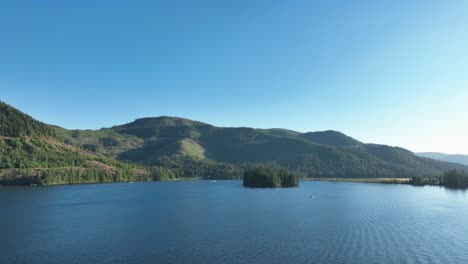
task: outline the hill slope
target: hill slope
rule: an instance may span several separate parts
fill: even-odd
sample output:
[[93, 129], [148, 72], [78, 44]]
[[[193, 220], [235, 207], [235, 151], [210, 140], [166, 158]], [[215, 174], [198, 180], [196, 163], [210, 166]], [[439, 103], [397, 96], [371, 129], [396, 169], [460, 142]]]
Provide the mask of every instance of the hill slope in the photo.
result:
[[339, 147], [358, 147], [364, 144], [340, 132], [334, 131], [329, 130], [329, 131], [314, 132], [310, 132], [304, 133], [299, 135], [299, 137], [315, 143], [334, 146]]
[[44, 137], [54, 136], [54, 130], [49, 126], [39, 121], [38, 121], [5, 103], [0, 100], [0, 136], [9, 137], [32, 136], [46, 136]]
[[140, 167], [131, 165], [91, 152], [79, 145], [68, 144], [63, 141], [63, 133], [68, 135], [69, 131], [43, 123], [0, 101], [0, 116], [1, 120], [0, 135], [0, 183], [17, 184], [27, 184], [31, 183], [42, 184], [53, 184], [99, 182], [122, 180], [131, 176], [146, 176], [142, 172], [134, 173]]
[[[365, 144], [339, 132], [331, 131], [302, 133], [281, 129], [256, 129], [244, 127], [236, 128], [230, 128], [216, 127], [205, 123], [172, 117], [143, 118], [131, 123], [113, 128], [116, 132], [138, 137], [145, 142], [141, 147], [118, 154], [118, 159], [149, 164], [159, 164], [160, 157], [179, 155], [200, 159], [205, 159], [236, 164], [257, 163], [266, 163], [275, 164], [302, 172], [311, 177], [409, 177], [415, 175], [440, 175], [446, 170], [453, 168], [465, 168], [461, 165], [436, 161], [418, 157], [411, 152], [402, 148], [371, 144]], [[183, 152], [179, 142], [187, 142], [187, 148]]]
[[[283, 167], [300, 172], [309, 177], [410, 177], [414, 175], [436, 176], [452, 168], [468, 169], [463, 165], [419, 157], [402, 148], [363, 143], [337, 131], [327, 131], [302, 133], [284, 129], [266, 129], [217, 127], [201, 122], [182, 118], [170, 117], [143, 118], [127, 124], [96, 130], [69, 130], [42, 123], [6, 104], [0, 103], [2, 125], [0, 133], [0, 175], [30, 174], [35, 176], [46, 171], [75, 168], [79, 179], [68, 180], [58, 179], [55, 183], [72, 182], [113, 181], [129, 179], [156, 179], [180, 177], [203, 177], [236, 178], [242, 176], [242, 168], [258, 163], [269, 164]], [[98, 169], [101, 176], [97, 177], [88, 171]], [[30, 169], [26, 172], [19, 173], [18, 169]], [[46, 174], [40, 181], [49, 179]]]
[[433, 152], [427, 152], [423, 153], [416, 153], [417, 156], [424, 157], [432, 159], [437, 160], [448, 162], [457, 163], [462, 164], [468, 166], [468, 155], [454, 154], [448, 154]]

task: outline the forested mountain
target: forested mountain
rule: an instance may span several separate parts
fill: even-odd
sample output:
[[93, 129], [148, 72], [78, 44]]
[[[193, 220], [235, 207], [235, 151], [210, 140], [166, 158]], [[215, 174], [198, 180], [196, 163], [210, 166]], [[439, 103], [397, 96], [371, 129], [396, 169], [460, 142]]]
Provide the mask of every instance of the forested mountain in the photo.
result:
[[468, 166], [468, 155], [454, 154], [448, 154], [432, 152], [427, 152], [423, 153], [416, 153], [417, 156], [429, 158], [442, 161], [457, 163], [462, 164]]
[[450, 169], [467, 169], [463, 165], [418, 157], [411, 152], [402, 148], [363, 143], [336, 131], [327, 131], [302, 133], [284, 129], [267, 129], [216, 127], [202, 122], [176, 117], [167, 117], [143, 118], [127, 124], [96, 130], [69, 130], [45, 124], [36, 120], [4, 103], [0, 103], [1, 108], [0, 161], [1, 175], [12, 177], [17, 174], [28, 175], [45, 174], [39, 180], [43, 181], [49, 179], [47, 173], [58, 170], [73, 169], [77, 175], [73, 180], [58, 179], [56, 183], [175, 178], [182, 177], [225, 178], [240, 178], [245, 167], [261, 164], [267, 164], [296, 171], [307, 177], [409, 177], [415, 175], [436, 176]]
[[339, 147], [358, 147], [364, 144], [340, 132], [336, 131], [330, 131], [312, 132], [305, 133], [298, 135], [299, 137], [315, 143], [334, 146]]
[[49, 126], [43, 123], [38, 121], [1, 101], [0, 102], [0, 136], [9, 137], [32, 136], [54, 136], [54, 130]]
[[141, 170], [141, 166], [134, 164], [129, 164], [97, 154], [87, 150], [86, 145], [74, 144], [69, 143], [63, 135], [75, 135], [69, 131], [42, 123], [4, 103], [0, 101], [0, 116], [1, 120], [0, 139], [0, 183], [15, 184], [27, 184], [31, 183], [46, 184], [80, 183], [95, 182], [108, 182], [130, 178], [151, 178], [151, 174]]
[[140, 119], [128, 124], [111, 128], [119, 133], [134, 136], [144, 141], [143, 146], [118, 153], [118, 159], [149, 164], [158, 164], [160, 157], [179, 155], [200, 159], [204, 159], [235, 164], [258, 163], [276, 164], [294, 170], [301, 172], [310, 177], [408, 177], [415, 174], [428, 175], [440, 175], [448, 169], [464, 167], [457, 164], [446, 163], [418, 157], [411, 152], [402, 148], [371, 144], [365, 144], [339, 132], [331, 131], [302, 133], [283, 129], [256, 129], [244, 127], [236, 128], [227, 128], [217, 127], [201, 122], [173, 117], [157, 117]]

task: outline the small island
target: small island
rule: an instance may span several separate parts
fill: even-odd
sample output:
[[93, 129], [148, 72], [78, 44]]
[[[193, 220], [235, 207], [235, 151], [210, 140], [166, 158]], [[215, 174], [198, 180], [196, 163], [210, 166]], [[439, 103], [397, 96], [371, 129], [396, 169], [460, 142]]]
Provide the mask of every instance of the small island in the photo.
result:
[[282, 168], [272, 168], [264, 166], [259, 166], [245, 170], [243, 180], [243, 185], [246, 187], [266, 188], [285, 187], [295, 187], [299, 186], [299, 178], [298, 174], [287, 170]]

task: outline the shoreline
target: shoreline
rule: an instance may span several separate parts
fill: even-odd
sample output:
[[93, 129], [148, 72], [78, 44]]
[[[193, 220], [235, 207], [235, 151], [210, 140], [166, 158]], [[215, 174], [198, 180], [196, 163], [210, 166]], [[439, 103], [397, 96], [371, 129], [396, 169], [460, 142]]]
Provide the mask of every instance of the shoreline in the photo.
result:
[[339, 178], [334, 177], [330, 178], [304, 178], [300, 180], [307, 181], [317, 181], [338, 182], [346, 182], [365, 183], [370, 183], [391, 184], [409, 184], [411, 179], [409, 178]]
[[[343, 182], [366, 183], [392, 184], [409, 184], [411, 179], [412, 178], [339, 178], [334, 177], [330, 178], [301, 178], [300, 181], [314, 181], [337, 182]], [[0, 186], [12, 186], [35, 187], [55, 186], [74, 185], [100, 184], [123, 183], [130, 183], [130, 181], [121, 181], [99, 182], [92, 182], [70, 183], [42, 184], [3, 184], [0, 180]], [[214, 181], [212, 180], [221, 181], [228, 179], [205, 179], [198, 177], [194, 178], [180, 178], [160, 180], [162, 182], [166, 181], [170, 182], [185, 181]], [[152, 182], [152, 181], [137, 181], [132, 182]], [[230, 179], [233, 180], [238, 180], [242, 181], [242, 179]], [[155, 182], [159, 181], [154, 181]]]

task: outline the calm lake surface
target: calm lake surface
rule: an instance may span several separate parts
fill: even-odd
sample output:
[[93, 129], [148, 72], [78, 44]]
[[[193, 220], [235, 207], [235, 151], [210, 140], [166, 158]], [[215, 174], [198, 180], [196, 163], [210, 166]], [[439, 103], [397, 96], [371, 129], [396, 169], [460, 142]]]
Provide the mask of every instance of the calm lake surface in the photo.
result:
[[179, 182], [160, 182], [104, 184], [46, 187], [0, 187], [0, 263], [201, 263], [457, 263], [468, 263], [468, 193], [436, 187], [415, 187], [403, 185], [315, 182], [301, 182], [300, 188], [276, 189], [255, 189], [243, 188], [240, 181], [183, 181]]

